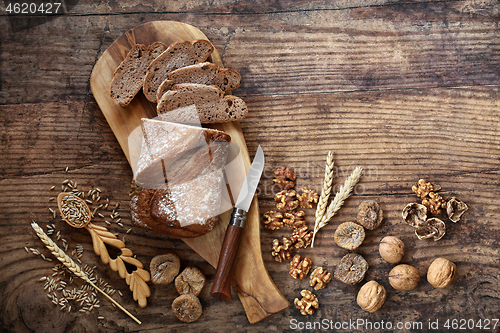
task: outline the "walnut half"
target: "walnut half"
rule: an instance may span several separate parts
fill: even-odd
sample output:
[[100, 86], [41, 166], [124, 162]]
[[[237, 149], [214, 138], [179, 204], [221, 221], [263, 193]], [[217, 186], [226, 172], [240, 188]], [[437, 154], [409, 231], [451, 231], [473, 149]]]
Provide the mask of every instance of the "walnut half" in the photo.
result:
[[297, 279], [297, 278], [301, 280], [305, 277], [306, 277], [309, 272], [310, 268], [311, 270], [312, 263], [311, 259], [306, 257], [302, 260], [301, 261], [301, 256], [298, 254], [291, 259], [289, 274], [295, 279]]
[[311, 273], [310, 278], [310, 286], [317, 290], [325, 288], [328, 283], [332, 280], [332, 274], [327, 271], [322, 268], [324, 267], [318, 267]]
[[315, 310], [319, 307], [319, 303], [317, 297], [308, 290], [302, 290], [301, 293], [302, 299], [299, 300], [297, 297], [294, 301], [294, 305], [295, 305], [297, 309], [299, 309], [301, 314], [304, 315], [309, 315], [313, 314]]

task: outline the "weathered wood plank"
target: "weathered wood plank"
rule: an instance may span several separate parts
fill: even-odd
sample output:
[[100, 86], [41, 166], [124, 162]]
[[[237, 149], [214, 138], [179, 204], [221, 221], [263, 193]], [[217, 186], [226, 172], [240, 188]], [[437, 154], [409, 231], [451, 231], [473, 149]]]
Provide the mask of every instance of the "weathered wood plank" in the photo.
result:
[[[460, 2], [439, 2], [435, 3], [306, 12], [284, 12], [249, 15], [236, 13], [228, 15], [197, 15], [193, 13], [170, 14], [138, 13], [108, 16], [63, 16], [36, 27], [2, 36], [3, 49], [1, 56], [1, 103], [10, 104], [70, 100], [86, 101], [89, 95], [88, 77], [97, 58], [116, 38], [133, 27], [151, 20], [176, 20], [192, 24], [201, 29], [213, 42], [221, 54], [225, 65], [239, 70], [243, 77], [243, 85], [233, 93], [240, 96], [261, 95], [280, 95], [319, 92], [371, 90], [428, 87], [499, 84], [500, 42], [496, 23], [497, 13], [496, 7], [485, 10], [483, 17], [464, 15], [455, 8]], [[8, 29], [8, 22], [1, 24]], [[442, 6], [439, 10], [430, 6]]]
[[[201, 320], [186, 327], [192, 330], [225, 331], [237, 327], [251, 331], [263, 331], [275, 326], [281, 331], [292, 331], [290, 319], [347, 321], [358, 318], [374, 321], [413, 321], [426, 323], [437, 318], [493, 318], [500, 303], [498, 267], [498, 246], [499, 228], [500, 124], [497, 114], [500, 103], [500, 88], [496, 86], [463, 88], [411, 89], [377, 92], [345, 92], [288, 96], [256, 96], [247, 98], [251, 113], [242, 123], [251, 157], [259, 144], [263, 146], [268, 164], [260, 186], [259, 201], [262, 214], [274, 207], [271, 171], [282, 164], [295, 168], [298, 174], [297, 186], [321, 187], [324, 159], [328, 150], [334, 150], [337, 175], [333, 184], [341, 184], [354, 166], [362, 165], [367, 171], [353, 195], [330, 224], [319, 232], [315, 247], [297, 252], [312, 258], [314, 267], [321, 265], [332, 271], [346, 251], [334, 245], [333, 234], [338, 223], [354, 219], [358, 204], [365, 199], [376, 199], [384, 210], [385, 220], [381, 228], [367, 233], [366, 241], [358, 250], [371, 265], [366, 279], [376, 279], [387, 288], [388, 298], [383, 308], [374, 315], [365, 314], [354, 302], [358, 286], [349, 286], [333, 280], [327, 288], [317, 292], [321, 306], [315, 316], [303, 317], [292, 307], [248, 328], [240, 302], [223, 302], [211, 298], [206, 287], [200, 298], [205, 309]], [[132, 226], [128, 210], [128, 191], [131, 172], [115, 141], [92, 104], [76, 103], [24, 105], [16, 108], [38, 116], [30, 123], [8, 118], [2, 131], [10, 144], [2, 152], [6, 166], [4, 179], [0, 181], [0, 191], [5, 194], [0, 201], [1, 269], [0, 288], [2, 299], [0, 310], [2, 327], [20, 332], [52, 325], [50, 331], [61, 332], [76, 324], [95, 330], [154, 331], [167, 327], [173, 330], [187, 328], [176, 320], [169, 308], [176, 294], [173, 286], [153, 286], [148, 308], [139, 309], [126, 289], [124, 282], [92, 253], [90, 236], [83, 230], [73, 230], [58, 219], [53, 219], [48, 209], [57, 207], [47, 199], [57, 193], [64, 179], [76, 180], [82, 190], [99, 187], [112, 203], [121, 202], [120, 211], [124, 228], [114, 224], [108, 228], [121, 236], [126, 235], [127, 243], [142, 262], [148, 263], [154, 255], [171, 250], [179, 254], [184, 265], [196, 265], [204, 271], [210, 286], [215, 271], [180, 240]], [[97, 266], [96, 271], [125, 296], [116, 298], [144, 322], [140, 329], [103, 299], [99, 310], [86, 316], [78, 313], [64, 315], [48, 299], [39, 278], [51, 274], [53, 264], [26, 252], [23, 247], [34, 247], [49, 256], [30, 229], [31, 218], [41, 224], [54, 223], [72, 248], [79, 242], [85, 249], [84, 263]], [[470, 209], [457, 224], [447, 223], [448, 233], [440, 242], [416, 240], [412, 228], [400, 222], [401, 208], [416, 199], [410, 188], [421, 176], [442, 185], [444, 197], [457, 196], [469, 204]], [[419, 287], [411, 292], [395, 292], [387, 282], [387, 274], [392, 267], [377, 255], [378, 242], [384, 235], [398, 235], [405, 241], [408, 250], [403, 262], [415, 265], [423, 278]], [[270, 255], [271, 239], [290, 235], [290, 229], [271, 231], [263, 228], [261, 241], [265, 263], [276, 285], [291, 302], [309, 282], [290, 278], [287, 263], [276, 263]], [[458, 264], [458, 278], [451, 288], [436, 291], [425, 280], [425, 271], [436, 256], [445, 256]], [[74, 121], [80, 124], [77, 136], [66, 134], [57, 141], [52, 132], [60, 128], [71, 127]], [[38, 147], [25, 160], [19, 159], [18, 150], [34, 146]], [[306, 210], [308, 226], [313, 226], [314, 209]], [[16, 112], [15, 106], [1, 106], [2, 115]], [[62, 146], [64, 153], [50, 155], [36, 152], [53, 151]], [[76, 156], [71, 154], [72, 149], [93, 152]], [[35, 318], [45, 315], [55, 319], [48, 321]], [[63, 171], [69, 160], [69, 174]], [[97, 321], [97, 313], [107, 319]], [[34, 300], [38, 306], [29, 305]]]

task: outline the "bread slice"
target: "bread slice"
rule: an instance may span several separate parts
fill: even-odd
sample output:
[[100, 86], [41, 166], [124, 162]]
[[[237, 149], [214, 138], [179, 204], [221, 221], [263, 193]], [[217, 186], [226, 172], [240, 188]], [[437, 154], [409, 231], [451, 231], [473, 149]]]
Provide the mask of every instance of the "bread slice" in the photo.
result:
[[167, 46], [159, 41], [147, 47], [141, 44], [134, 45], [120, 65], [115, 71], [111, 84], [110, 94], [115, 104], [125, 108], [133, 99], [142, 87], [147, 71], [147, 69], [151, 62], [164, 51], [166, 50]]
[[168, 74], [166, 80], [162, 82], [157, 92], [157, 100], [160, 100], [162, 95], [167, 91], [172, 89], [175, 84], [186, 83], [193, 83], [209, 85], [215, 85], [217, 86], [226, 93], [228, 93], [237, 88], [241, 85], [241, 77], [239, 73], [232, 69], [219, 68], [216, 64], [206, 62], [180, 68]]
[[[182, 238], [199, 236], [213, 229], [217, 222], [221, 207], [222, 190], [225, 183], [222, 171], [228, 155], [230, 136], [223, 132], [217, 130], [147, 119], [142, 119], [142, 126], [144, 137], [140, 161], [132, 184], [131, 195], [131, 217], [134, 224], [173, 236]], [[154, 184], [150, 181], [156, 177], [154, 169], [159, 170], [162, 184]]]
[[[238, 120], [245, 118], [248, 112], [245, 102], [240, 98], [235, 96], [229, 95], [224, 96], [224, 92], [219, 87], [188, 83], [174, 85], [173, 89], [165, 93], [159, 101], [157, 107], [157, 113], [162, 116], [162, 120], [173, 121], [180, 123], [200, 123], [205, 124], [220, 123]], [[188, 115], [174, 111], [180, 108], [195, 104], [199, 119], [194, 119]], [[168, 118], [171, 114], [171, 119]]]
[[187, 41], [177, 42], [169, 46], [167, 50], [164, 52], [150, 64], [144, 81], [144, 94], [149, 101], [156, 103], [157, 101], [157, 91], [161, 83], [168, 78], [167, 74], [177, 69], [197, 63], [204, 62], [212, 53], [214, 49], [213, 45], [208, 40], [197, 40], [192, 42]]

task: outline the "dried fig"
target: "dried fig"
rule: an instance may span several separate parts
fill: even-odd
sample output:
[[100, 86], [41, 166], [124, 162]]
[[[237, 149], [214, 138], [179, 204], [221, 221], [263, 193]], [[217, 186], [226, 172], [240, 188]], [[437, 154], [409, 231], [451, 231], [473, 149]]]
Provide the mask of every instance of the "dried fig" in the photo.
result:
[[198, 296], [203, 288], [205, 284], [205, 276], [201, 270], [196, 267], [186, 267], [175, 279], [175, 288], [181, 295], [186, 294], [192, 294]]
[[397, 237], [393, 236], [385, 236], [381, 241], [379, 245], [379, 252], [382, 258], [386, 261], [390, 263], [397, 263], [401, 261], [404, 255], [405, 251], [405, 246], [403, 242]]
[[150, 263], [151, 281], [156, 284], [167, 284], [171, 283], [178, 274], [180, 269], [180, 259], [176, 254], [172, 253], [166, 253], [168, 254], [159, 255], [155, 256]]
[[336, 230], [334, 236], [335, 243], [339, 246], [346, 249], [352, 250], [358, 248], [362, 243], [365, 237], [365, 232], [363, 227], [355, 223], [351, 222], [346, 222], [339, 225]]
[[364, 258], [360, 255], [355, 253], [349, 253], [342, 258], [336, 269], [334, 273], [334, 278], [344, 283], [353, 285], [362, 281], [368, 269], [368, 264]]
[[390, 271], [389, 276], [389, 281], [391, 285], [394, 289], [401, 290], [412, 290], [419, 284], [420, 278], [418, 270], [412, 266], [405, 264], [401, 264], [396, 266]]
[[188, 323], [196, 321], [200, 317], [202, 313], [202, 306], [197, 296], [190, 294], [185, 294], [180, 296], [175, 299], [172, 304], [172, 308], [174, 313], [180, 321]]
[[358, 208], [357, 222], [365, 228], [369, 230], [373, 230], [377, 228], [381, 224], [383, 217], [383, 212], [380, 208], [379, 204], [375, 201], [371, 200], [366, 200], [361, 203]]

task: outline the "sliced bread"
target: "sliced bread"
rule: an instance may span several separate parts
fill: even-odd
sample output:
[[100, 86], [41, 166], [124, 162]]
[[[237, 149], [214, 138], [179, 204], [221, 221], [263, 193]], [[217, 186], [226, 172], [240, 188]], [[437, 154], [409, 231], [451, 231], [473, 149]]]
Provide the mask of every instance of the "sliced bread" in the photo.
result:
[[167, 79], [162, 82], [157, 91], [157, 100], [160, 100], [161, 96], [167, 91], [172, 89], [175, 84], [186, 83], [193, 83], [209, 85], [215, 85], [217, 86], [226, 93], [228, 93], [240, 86], [241, 82], [241, 76], [237, 71], [230, 69], [219, 68], [216, 64], [204, 62], [180, 68], [168, 74]]
[[115, 71], [111, 84], [110, 93], [114, 103], [122, 107], [126, 107], [133, 99], [142, 87], [147, 71], [148, 67], [154, 59], [167, 49], [166, 45], [160, 42], [157, 42], [147, 47], [141, 44], [134, 45], [125, 58]]
[[149, 65], [144, 81], [144, 86], [143, 90], [146, 97], [149, 101], [156, 103], [157, 101], [157, 91], [161, 83], [168, 78], [167, 74], [177, 69], [197, 63], [203, 62], [210, 56], [214, 49], [213, 45], [208, 40], [197, 40], [192, 42], [187, 41], [177, 42], [169, 46], [167, 50], [164, 52]]
[[[157, 112], [163, 120], [170, 121], [174, 121], [178, 123], [194, 123], [198, 122], [203, 124], [220, 123], [238, 120], [245, 118], [248, 112], [245, 102], [240, 98], [235, 96], [229, 95], [224, 96], [224, 92], [219, 87], [190, 83], [176, 84], [172, 90], [167, 91], [158, 102], [157, 108]], [[198, 114], [199, 120], [175, 111], [180, 108], [195, 104]], [[169, 117], [170, 113], [172, 115], [170, 120]]]

